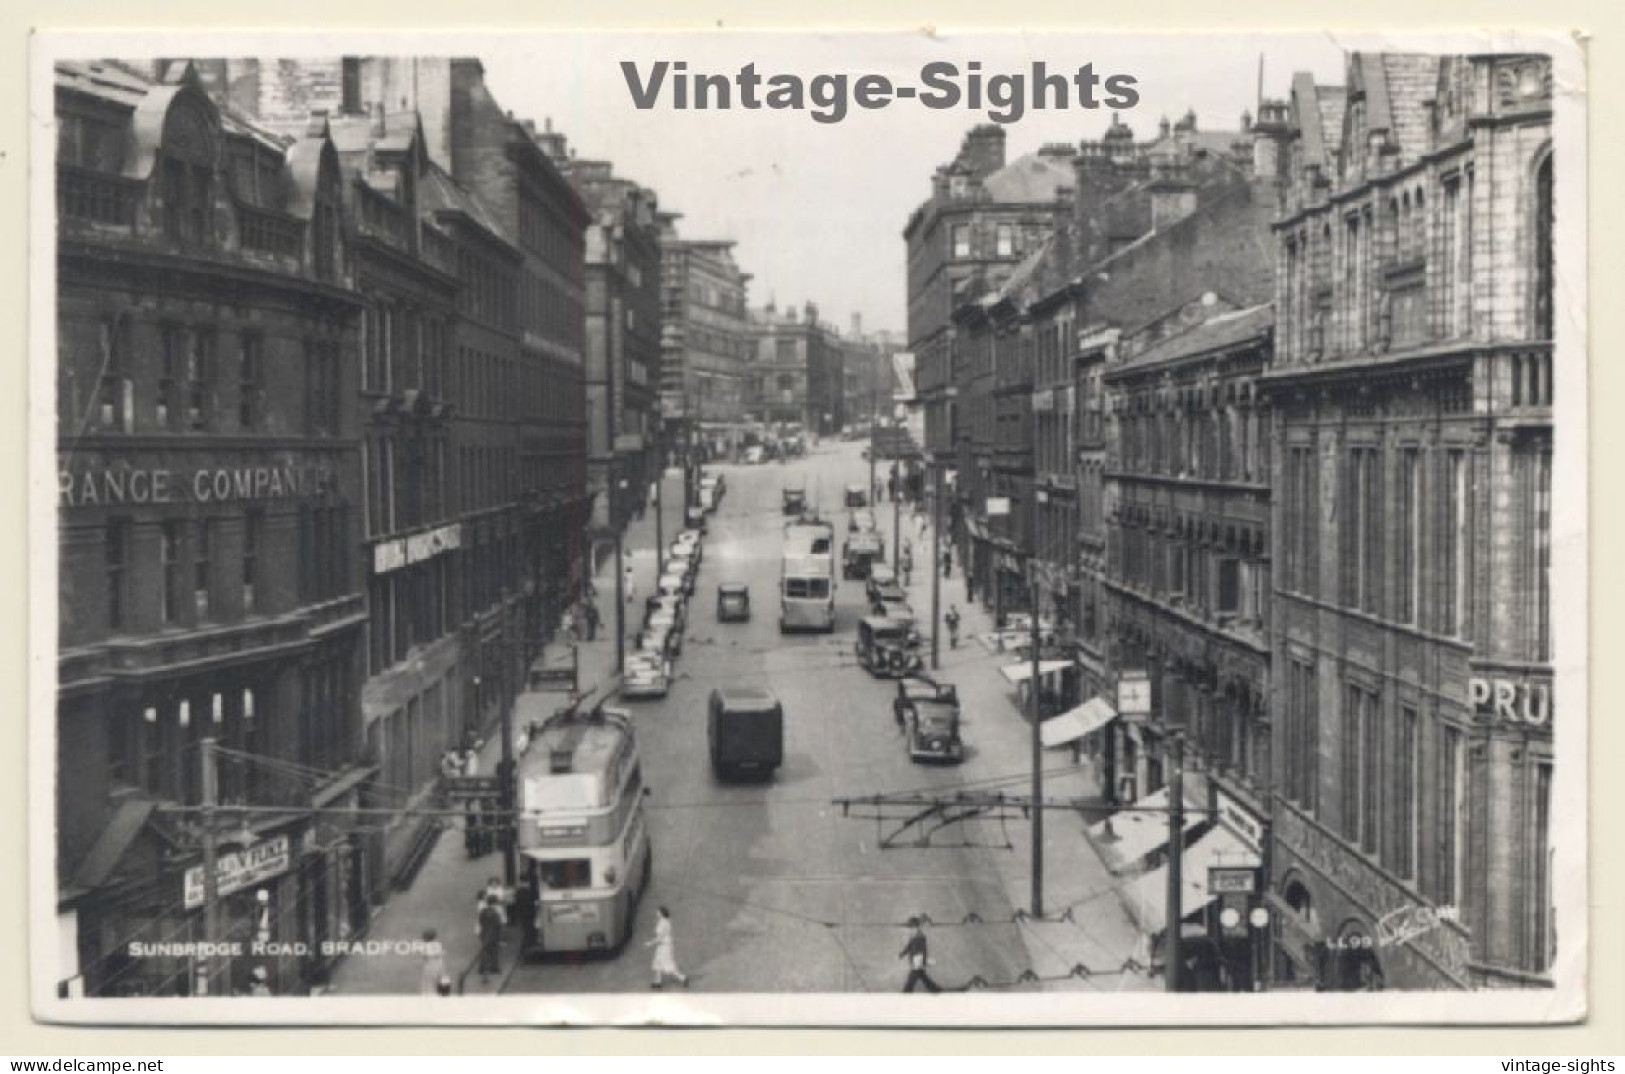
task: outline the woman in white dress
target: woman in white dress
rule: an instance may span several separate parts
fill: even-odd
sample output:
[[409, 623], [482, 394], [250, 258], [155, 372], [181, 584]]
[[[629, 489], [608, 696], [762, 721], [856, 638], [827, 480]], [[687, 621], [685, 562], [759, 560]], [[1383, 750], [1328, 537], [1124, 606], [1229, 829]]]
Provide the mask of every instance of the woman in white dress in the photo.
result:
[[669, 910], [662, 905], [658, 910], [655, 934], [644, 946], [655, 948], [652, 966], [652, 988], [658, 989], [662, 987], [667, 976], [673, 977], [686, 988], [689, 978], [680, 971], [675, 959], [673, 933]]

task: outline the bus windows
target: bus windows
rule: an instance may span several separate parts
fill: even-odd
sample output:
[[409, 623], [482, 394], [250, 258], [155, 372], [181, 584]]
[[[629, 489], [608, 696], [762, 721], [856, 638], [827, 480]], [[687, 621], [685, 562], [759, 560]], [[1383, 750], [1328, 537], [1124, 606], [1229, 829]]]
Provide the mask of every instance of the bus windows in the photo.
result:
[[785, 591], [784, 595], [788, 598], [798, 598], [803, 599], [810, 596], [809, 587], [811, 581], [818, 581], [801, 578], [789, 578], [785, 580]]
[[590, 860], [585, 858], [542, 861], [540, 865], [542, 883], [547, 889], [560, 890], [587, 887], [591, 887], [591, 867]]
[[830, 596], [830, 583], [828, 578], [811, 578], [806, 580], [807, 594], [808, 598], [823, 599]]

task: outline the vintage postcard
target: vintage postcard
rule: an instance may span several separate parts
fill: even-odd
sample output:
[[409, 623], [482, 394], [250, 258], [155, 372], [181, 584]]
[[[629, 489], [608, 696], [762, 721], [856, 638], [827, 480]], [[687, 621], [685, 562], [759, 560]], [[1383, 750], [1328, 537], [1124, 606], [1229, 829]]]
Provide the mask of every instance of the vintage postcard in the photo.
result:
[[1110, 1025], [1573, 1021], [1586, 1015], [1586, 81], [1582, 48], [1565, 33], [1118, 36], [1073, 32], [790, 33], [40, 34], [33, 44], [31, 902], [36, 1016], [87, 1023]]

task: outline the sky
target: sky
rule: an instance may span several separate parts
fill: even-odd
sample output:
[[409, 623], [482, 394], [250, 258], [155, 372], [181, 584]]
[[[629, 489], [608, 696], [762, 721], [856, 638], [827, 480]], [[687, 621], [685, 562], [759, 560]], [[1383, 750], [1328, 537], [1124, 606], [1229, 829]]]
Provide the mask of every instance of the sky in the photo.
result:
[[910, 213], [928, 196], [934, 169], [952, 159], [966, 130], [989, 121], [986, 107], [927, 108], [917, 98], [866, 111], [851, 104], [842, 122], [817, 123], [811, 100], [803, 111], [742, 108], [736, 88], [731, 110], [674, 108], [675, 65], [652, 108], [638, 109], [621, 64], [631, 61], [646, 79], [660, 60], [686, 63], [688, 72], [733, 76], [750, 63], [764, 82], [775, 75], [798, 75], [806, 85], [817, 75], [885, 74], [896, 84], [921, 85], [921, 67], [942, 60], [956, 65], [963, 92], [975, 61], [984, 79], [1000, 73], [1029, 74], [1035, 61], [1067, 77], [1087, 63], [1097, 78], [1131, 75], [1139, 99], [1131, 109], [1080, 108], [1074, 89], [1069, 109], [1032, 110], [1004, 126], [1008, 161], [1049, 143], [1100, 137], [1115, 113], [1142, 139], [1153, 136], [1163, 115], [1175, 120], [1193, 108], [1203, 129], [1237, 130], [1243, 110], [1256, 110], [1261, 56], [1265, 97], [1285, 97], [1294, 71], [1311, 71], [1321, 82], [1343, 82], [1344, 49], [1327, 35], [1166, 35], [843, 33], [518, 34], [480, 43], [491, 92], [517, 117], [551, 122], [581, 158], [611, 160], [619, 174], [656, 190], [662, 209], [680, 212], [682, 237], [734, 239], [740, 267], [751, 275], [750, 304], [817, 305], [822, 319], [843, 328], [859, 313], [865, 330], [905, 328], [905, 226]]

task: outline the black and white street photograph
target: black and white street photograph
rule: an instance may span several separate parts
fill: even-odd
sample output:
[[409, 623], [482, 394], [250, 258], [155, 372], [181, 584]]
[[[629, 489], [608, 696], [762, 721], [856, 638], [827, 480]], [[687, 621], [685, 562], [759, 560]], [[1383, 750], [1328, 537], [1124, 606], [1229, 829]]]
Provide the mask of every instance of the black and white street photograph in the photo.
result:
[[31, 961], [36, 1014], [63, 1022], [1083, 1025], [1573, 1021], [1586, 1011], [1587, 626], [1584, 67], [1563, 36], [1439, 36], [742, 33], [50, 34], [35, 42], [30, 551]]

